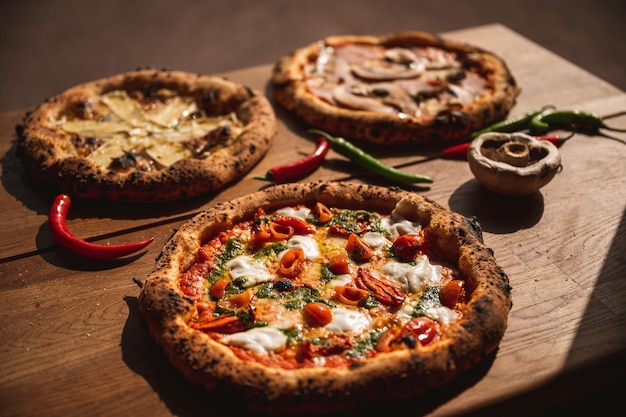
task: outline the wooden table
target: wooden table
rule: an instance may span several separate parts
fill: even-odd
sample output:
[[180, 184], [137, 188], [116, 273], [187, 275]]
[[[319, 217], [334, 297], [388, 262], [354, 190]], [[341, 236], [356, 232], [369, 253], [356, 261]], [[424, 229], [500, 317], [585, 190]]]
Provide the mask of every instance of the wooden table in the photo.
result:
[[[263, 184], [253, 178], [275, 165], [295, 159], [313, 149], [313, 139], [278, 109], [279, 126], [276, 142], [269, 154], [245, 177], [225, 190], [195, 200], [176, 203], [130, 206], [75, 201], [70, 211], [69, 227], [78, 236], [113, 243], [156, 237], [145, 254], [111, 263], [80, 260], [55, 247], [48, 232], [46, 218], [53, 197], [27, 180], [15, 150], [14, 126], [23, 118], [24, 110], [0, 115], [0, 152], [2, 156], [0, 202], [4, 218], [0, 228], [0, 414], [6, 416], [112, 416], [228, 415], [194, 390], [171, 368], [149, 337], [136, 308], [139, 289], [133, 280], [146, 278], [159, 251], [177, 227], [194, 214], [211, 205], [258, 190]], [[422, 193], [460, 213], [477, 217], [483, 227], [486, 241], [510, 277], [514, 301], [508, 328], [495, 359], [433, 397], [415, 409], [416, 415], [447, 416], [478, 412], [482, 415], [525, 415], [546, 406], [572, 398], [624, 377], [626, 344], [625, 270], [626, 230], [626, 155], [625, 134], [617, 140], [577, 135], [562, 147], [563, 171], [537, 194], [524, 198], [506, 198], [485, 191], [473, 177], [466, 161], [436, 160], [407, 166], [403, 169], [432, 176], [436, 182]], [[496, 24], [444, 34], [484, 47], [504, 57], [523, 90], [512, 116], [551, 103], [559, 108], [582, 109], [604, 115], [626, 110], [626, 94], [504, 27]], [[271, 64], [227, 73], [229, 78], [266, 91]], [[333, 170], [340, 156], [331, 152], [329, 163], [306, 179], [342, 179], [347, 173]], [[407, 162], [420, 157], [401, 150], [380, 155], [390, 163]], [[626, 117], [611, 119], [612, 123], [626, 128]], [[354, 181], [370, 181], [366, 175]]]

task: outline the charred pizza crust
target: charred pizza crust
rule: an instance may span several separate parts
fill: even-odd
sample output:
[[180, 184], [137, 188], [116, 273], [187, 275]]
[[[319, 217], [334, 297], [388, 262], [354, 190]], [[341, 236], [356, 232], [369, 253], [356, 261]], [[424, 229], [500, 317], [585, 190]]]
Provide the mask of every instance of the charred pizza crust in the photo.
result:
[[[472, 220], [451, 211], [420, 195], [396, 189], [350, 183], [331, 183], [317, 182], [278, 185], [229, 202], [220, 203], [195, 217], [181, 227], [164, 248], [153, 271], [142, 286], [139, 298], [140, 309], [151, 334], [174, 366], [190, 380], [215, 393], [240, 393], [248, 407], [257, 411], [298, 413], [333, 412], [353, 408], [381, 400], [406, 399], [440, 386], [456, 378], [495, 350], [505, 331], [511, 300], [508, 277], [497, 263], [491, 250], [484, 245], [480, 226]], [[221, 232], [244, 220], [250, 220], [259, 207], [269, 212], [283, 207], [321, 202], [329, 207], [340, 207], [357, 210], [365, 208], [383, 213], [397, 209], [409, 220], [420, 222], [431, 236], [435, 251], [461, 271], [467, 285], [472, 288], [471, 297], [464, 308], [462, 318], [446, 328], [439, 341], [427, 345], [391, 351], [341, 367], [311, 367], [289, 370], [240, 359], [232, 350], [200, 331], [192, 329], [189, 324], [195, 311], [194, 301], [182, 293], [177, 280], [194, 261], [200, 247]]]
[[27, 169], [37, 179], [63, 192], [79, 198], [117, 200], [140, 202], [167, 201], [195, 197], [220, 188], [242, 176], [262, 158], [273, 142], [276, 126], [274, 111], [266, 97], [253, 89], [221, 77], [167, 70], [140, 69], [75, 86], [49, 99], [27, 114], [22, 123], [16, 127], [19, 153]]
[[458, 139], [506, 117], [520, 91], [505, 62], [493, 53], [472, 45], [421, 32], [403, 32], [374, 36], [333, 36], [301, 48], [281, 58], [275, 65], [272, 78], [273, 96], [279, 105], [308, 125], [345, 137], [382, 145], [397, 144], [441, 145]]

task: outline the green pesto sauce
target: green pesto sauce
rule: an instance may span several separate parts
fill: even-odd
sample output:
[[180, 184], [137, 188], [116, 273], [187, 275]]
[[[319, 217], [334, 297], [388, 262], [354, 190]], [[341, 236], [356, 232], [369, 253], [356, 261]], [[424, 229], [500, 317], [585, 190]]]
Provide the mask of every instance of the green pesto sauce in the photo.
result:
[[234, 237], [227, 240], [223, 250], [218, 254], [216, 265], [210, 272], [208, 278], [209, 283], [213, 284], [218, 280], [226, 276], [226, 266], [227, 262], [242, 254], [245, 250], [245, 246], [239, 238]]
[[255, 294], [257, 298], [274, 299], [279, 298], [279, 294], [274, 290], [272, 283], [266, 282], [257, 285]]
[[255, 224], [253, 225], [258, 225], [262, 223], [269, 223], [276, 218], [275, 217], [275, 216], [266, 215], [262, 215], [255, 218], [253, 223]]
[[334, 215], [332, 219], [328, 222], [328, 226], [337, 226], [349, 232], [357, 233], [362, 231], [362, 225], [366, 224], [365, 231], [378, 232], [385, 232], [385, 230], [382, 226], [381, 219], [378, 214], [369, 212], [364, 210], [346, 210], [338, 214]]
[[320, 302], [325, 304], [332, 308], [336, 306], [334, 302], [324, 299], [319, 296], [319, 291], [308, 287], [300, 287], [284, 295], [285, 299], [284, 306], [287, 309], [292, 310], [301, 309], [307, 304], [313, 302]]
[[287, 336], [287, 343], [286, 341], [287, 346], [295, 346], [299, 345], [301, 337], [300, 331], [296, 328], [290, 328], [288, 329], [280, 329], [281, 332], [286, 336]]
[[362, 356], [366, 352], [373, 349], [384, 332], [381, 330], [375, 330], [364, 335], [358, 339], [351, 349], [346, 352], [346, 356], [353, 358]]
[[324, 284], [326, 284], [335, 278], [337, 275], [330, 271], [329, 266], [329, 264], [325, 264], [321, 266], [320, 273], [320, 282]]
[[439, 298], [440, 292], [440, 287], [436, 286], [429, 286], [424, 289], [419, 301], [414, 307], [411, 315], [414, 317], [421, 317], [426, 315], [426, 311], [431, 307], [440, 304]]
[[283, 242], [276, 243], [270, 244], [262, 248], [257, 252], [252, 257], [257, 260], [259, 259], [271, 257], [275, 256], [282, 251], [288, 248], [287, 243]]

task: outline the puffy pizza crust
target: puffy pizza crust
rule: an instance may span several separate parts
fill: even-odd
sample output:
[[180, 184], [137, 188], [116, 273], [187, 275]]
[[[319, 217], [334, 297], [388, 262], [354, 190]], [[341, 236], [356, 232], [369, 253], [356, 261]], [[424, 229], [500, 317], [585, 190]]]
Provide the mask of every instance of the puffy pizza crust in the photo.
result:
[[[44, 184], [51, 185], [57, 190], [80, 198], [143, 202], [169, 201], [195, 197], [220, 188], [241, 177], [261, 159], [272, 145], [276, 131], [275, 112], [266, 97], [259, 92], [225, 78], [170, 70], [142, 69], [78, 85], [48, 99], [28, 114], [16, 129], [18, 134], [18, 150], [28, 171]], [[191, 158], [181, 159], [164, 169], [144, 171], [117, 172], [97, 165], [83, 155], [77, 154], [72, 141], [73, 135], [57, 127], [58, 120], [106, 93], [117, 90], [149, 92], [167, 88], [185, 97], [192, 97], [201, 109], [214, 116], [223, 116], [233, 112], [243, 124], [243, 130], [233, 145], [206, 158]]]
[[[139, 298], [140, 309], [151, 334], [174, 366], [192, 382], [200, 384], [213, 393], [242, 395], [242, 403], [256, 411], [299, 413], [330, 412], [350, 409], [381, 400], [406, 399], [443, 385], [477, 364], [496, 349], [505, 331], [511, 304], [511, 288], [506, 274], [497, 263], [491, 250], [484, 245], [480, 226], [470, 219], [450, 211], [422, 196], [402, 190], [350, 183], [332, 183], [317, 182], [278, 185], [229, 202], [220, 203], [198, 215], [182, 226], [164, 248], [153, 271], [143, 285]], [[194, 255], [203, 243], [221, 231], [243, 220], [250, 219], [260, 206], [268, 212], [285, 206], [318, 201], [336, 207], [388, 212], [397, 207], [406, 219], [421, 222], [428, 232], [436, 236], [437, 248], [445, 258], [457, 265], [469, 285], [475, 287], [462, 319], [450, 326], [439, 341], [424, 347], [419, 344], [414, 348], [380, 354], [372, 360], [362, 360], [346, 368], [308, 368], [293, 370], [269, 368], [255, 362], [238, 359], [229, 348], [213, 340], [203, 332], [191, 329], [188, 323], [195, 309], [192, 300], [183, 295], [177, 284], [178, 278], [194, 260]]]
[[[410, 31], [376, 36], [361, 36], [351, 35], [330, 37], [301, 48], [281, 58], [274, 66], [272, 80], [274, 98], [279, 105], [305, 123], [336, 135], [382, 145], [397, 144], [409, 144], [442, 146], [505, 118], [513, 106], [520, 91], [513, 76], [504, 61], [495, 54], [469, 44], [454, 41], [426, 33]], [[306, 86], [305, 67], [316, 61], [324, 44], [328, 45], [359, 44], [389, 47], [430, 46], [456, 53], [464, 66], [485, 75], [490, 92], [471, 103], [442, 112], [434, 116], [403, 116], [367, 110], [354, 110], [332, 104], [311, 93]]]

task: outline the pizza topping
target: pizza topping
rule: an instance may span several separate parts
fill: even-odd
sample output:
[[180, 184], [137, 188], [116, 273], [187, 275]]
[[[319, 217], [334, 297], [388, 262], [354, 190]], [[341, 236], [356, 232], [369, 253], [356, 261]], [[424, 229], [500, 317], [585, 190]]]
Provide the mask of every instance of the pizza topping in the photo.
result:
[[394, 242], [392, 248], [393, 253], [400, 258], [403, 262], [409, 262], [413, 261], [420, 250], [424, 241], [423, 236], [419, 234], [406, 234], [398, 237]]
[[237, 281], [238, 285], [245, 288], [254, 286], [264, 282], [272, 281], [273, 276], [262, 261], [260, 261], [248, 255], [241, 255], [228, 262], [226, 266], [233, 280]]
[[398, 284], [400, 289], [406, 294], [415, 293], [425, 286], [437, 282], [442, 272], [440, 268], [436, 265], [431, 264], [426, 255], [420, 255], [411, 262], [408, 263], [391, 261], [385, 264], [381, 270], [385, 275]]
[[225, 295], [226, 291], [226, 286], [231, 282], [230, 278], [223, 278], [221, 279], [220, 279], [212, 285], [210, 289], [210, 293], [214, 298], [219, 299], [220, 299]]
[[394, 286], [374, 277], [369, 271], [359, 267], [355, 283], [356, 282], [357, 287], [369, 290], [376, 299], [382, 303], [391, 306], [401, 306], [407, 297]]
[[326, 304], [319, 302], [314, 302], [306, 304], [303, 308], [303, 312], [315, 322], [315, 324], [323, 326], [330, 323], [333, 319], [333, 314], [330, 308]]
[[365, 300], [369, 297], [369, 291], [364, 289], [359, 288], [351, 285], [337, 285], [335, 288], [336, 296], [339, 301], [344, 304], [357, 306], [361, 304]]
[[305, 259], [304, 251], [299, 247], [297, 248], [292, 248], [286, 251], [281, 257], [278, 270], [280, 274], [291, 278], [299, 276], [303, 272], [305, 267], [304, 263]]
[[368, 260], [374, 256], [374, 252], [370, 246], [366, 243], [358, 236], [354, 233], [349, 233], [346, 249], [349, 257], [353, 260], [357, 262], [362, 262]]
[[[405, 324], [398, 338], [405, 343], [411, 338], [415, 338], [421, 345], [426, 346], [438, 338], [438, 327], [437, 323], [430, 319], [425, 317], [419, 317], [411, 320]], [[415, 342], [409, 342], [410, 344]]]
[[323, 45], [319, 47], [319, 54], [316, 60], [305, 69], [306, 85], [311, 93], [332, 104], [358, 110], [365, 110], [391, 114], [400, 114], [419, 117], [435, 117], [443, 111], [454, 110], [456, 104], [464, 105], [472, 102], [490, 91], [488, 82], [484, 75], [475, 71], [469, 61], [465, 64], [462, 57], [456, 53], [435, 47], [389, 47], [378, 45], [347, 43], [336, 45]]
[[267, 354], [271, 352], [276, 351], [284, 347], [287, 341], [287, 336], [279, 330], [269, 327], [258, 327], [242, 332], [231, 334], [223, 337], [221, 341], [226, 344], [241, 347], [245, 349], [256, 353]]
[[[399, 203], [389, 216], [370, 211], [332, 208], [318, 203], [310, 207], [302, 205], [282, 208], [271, 213], [259, 209], [252, 220], [235, 225], [203, 245], [195, 265], [212, 265], [212, 269], [199, 268], [192, 274], [207, 282], [201, 285], [209, 290], [197, 301], [197, 312], [190, 324], [192, 328], [208, 333], [215, 340], [232, 347], [235, 354], [268, 363], [261, 357], [269, 352], [280, 357], [275, 367], [340, 366], [356, 360], [363, 355], [374, 355], [387, 349], [413, 348], [435, 342], [443, 328], [460, 317], [468, 296], [461, 275], [449, 266], [437, 263], [424, 253], [425, 239], [421, 223], [403, 218], [404, 207]], [[287, 229], [287, 233], [274, 233], [271, 239], [258, 240], [258, 234], [265, 230], [263, 225]], [[187, 279], [181, 279], [181, 287], [188, 287]]]
[[135, 93], [131, 94], [123, 90], [114, 90], [102, 95], [99, 102], [82, 107], [96, 107], [99, 112], [71, 112], [61, 117], [57, 122], [58, 128], [79, 138], [86, 137], [98, 138], [98, 146], [88, 150], [86, 156], [97, 165], [121, 172], [127, 172], [134, 168], [143, 171], [159, 170], [170, 166], [181, 159], [196, 158], [205, 158], [235, 140], [241, 132], [243, 124], [239, 121], [234, 113], [218, 116], [205, 115], [192, 97], [182, 96], [170, 90], [164, 90], [153, 96]]
[[444, 306], [452, 309], [456, 307], [458, 303], [463, 301], [465, 294], [465, 281], [456, 279], [447, 283], [441, 290], [440, 294], [440, 298], [441, 302]]

